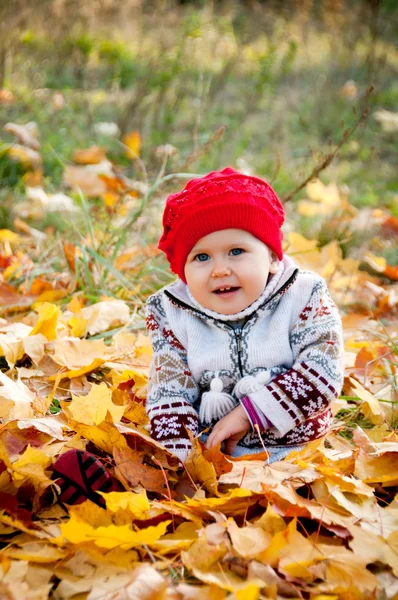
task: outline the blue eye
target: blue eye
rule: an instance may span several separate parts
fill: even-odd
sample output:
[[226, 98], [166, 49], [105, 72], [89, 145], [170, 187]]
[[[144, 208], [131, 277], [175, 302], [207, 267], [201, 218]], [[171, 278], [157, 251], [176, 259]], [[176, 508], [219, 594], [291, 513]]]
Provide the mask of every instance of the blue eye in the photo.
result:
[[196, 261], [200, 262], [204, 262], [208, 260], [210, 258], [208, 254], [206, 253], [201, 253], [197, 255], [196, 255], [194, 259]]
[[233, 256], [237, 256], [243, 253], [245, 251], [241, 248], [233, 248], [230, 252]]

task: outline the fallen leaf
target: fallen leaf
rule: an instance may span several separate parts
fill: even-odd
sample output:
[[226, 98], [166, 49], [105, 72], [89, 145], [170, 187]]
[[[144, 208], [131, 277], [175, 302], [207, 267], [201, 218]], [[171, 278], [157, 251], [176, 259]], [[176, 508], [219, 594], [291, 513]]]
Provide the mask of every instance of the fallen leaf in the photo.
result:
[[101, 147], [97, 146], [91, 146], [90, 148], [84, 149], [74, 150], [72, 157], [73, 162], [80, 165], [97, 164], [101, 162], [105, 159], [106, 155], [105, 149]]
[[122, 418], [124, 411], [124, 406], [117, 406], [112, 401], [112, 392], [104, 382], [100, 384], [92, 386], [88, 395], [82, 396], [77, 396], [72, 394], [72, 400], [68, 405], [64, 405], [65, 412], [75, 421], [84, 425], [92, 426], [100, 425], [106, 418], [108, 412], [114, 423], [118, 421]]
[[141, 144], [141, 137], [139, 131], [132, 131], [123, 137], [123, 142], [127, 147], [126, 154], [130, 159], [134, 160], [140, 156]]

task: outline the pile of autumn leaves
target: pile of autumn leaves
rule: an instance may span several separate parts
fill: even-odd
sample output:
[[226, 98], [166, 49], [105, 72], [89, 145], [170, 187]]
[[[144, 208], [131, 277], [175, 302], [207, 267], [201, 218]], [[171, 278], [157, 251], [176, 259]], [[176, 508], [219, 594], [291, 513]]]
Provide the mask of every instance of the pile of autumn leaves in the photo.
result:
[[[279, 463], [266, 464], [266, 454], [229, 460], [217, 449], [208, 452], [196, 439], [186, 466], [149, 437], [145, 400], [151, 349], [147, 336], [131, 331], [131, 310], [125, 301], [104, 299], [89, 307], [75, 277], [76, 247], [63, 244], [70, 271], [47, 280], [45, 275], [15, 287], [16, 278], [27, 282], [34, 265], [22, 243], [38, 258], [45, 234], [30, 227], [23, 219], [50, 209], [77, 210], [72, 198], [48, 196], [41, 186], [40, 164], [30, 166], [38, 171], [31, 174], [27, 191], [28, 204], [13, 222], [18, 234], [0, 229], [0, 378], [0, 597], [12, 600], [82, 600], [273, 599], [348, 600], [398, 598], [398, 442], [396, 432], [398, 271], [381, 256], [382, 242], [392, 247], [398, 231], [398, 221], [386, 210], [357, 211], [335, 185], [314, 181], [306, 187], [307, 199], [294, 204], [294, 223], [298, 217], [321, 216], [331, 241], [320, 249], [316, 230], [310, 240], [295, 232], [288, 215], [284, 249], [304, 268], [315, 270], [324, 277], [345, 317], [347, 375], [343, 397], [335, 402], [336, 425], [329, 435]], [[59, 456], [72, 448], [92, 452], [126, 491], [103, 493], [106, 509], [90, 501], [66, 507], [57, 501], [57, 485], [51, 478], [52, 466]], [[69, 187], [95, 184], [95, 189], [84, 189], [84, 194], [102, 197], [110, 215], [117, 215], [139, 193], [132, 183], [118, 180], [101, 152], [77, 156], [65, 174]], [[376, 228], [374, 238], [355, 254], [344, 257], [338, 239], [348, 239], [353, 232], [365, 239], [370, 223]], [[135, 247], [116, 257], [115, 267], [128, 276]], [[16, 126], [19, 156], [37, 142]], [[135, 137], [127, 144], [134, 156], [140, 152]], [[69, 296], [73, 299], [61, 308], [54, 303]], [[363, 421], [364, 429], [352, 425]]]
[[[0, 320], [0, 349], [9, 370], [0, 373], [0, 415], [4, 421], [0, 431], [0, 526], [2, 545], [0, 553], [0, 594], [1, 598], [39, 600], [49, 598], [102, 600], [206, 598], [212, 599], [303, 598], [319, 600], [376, 598], [398, 598], [398, 438], [392, 429], [392, 404], [379, 402], [356, 378], [347, 379], [347, 386], [361, 401], [359, 407], [374, 426], [371, 430], [355, 429], [352, 443], [337, 434], [344, 425], [337, 419], [335, 431], [282, 462], [266, 465], [265, 455], [229, 460], [217, 449], [208, 451], [195, 439], [189, 461], [183, 468], [176, 458], [149, 437], [144, 403], [151, 349], [146, 335], [128, 332], [129, 309], [122, 300], [106, 301], [85, 307], [76, 295], [63, 311], [48, 301], [37, 305], [26, 316]], [[119, 481], [126, 491], [103, 493], [106, 510], [89, 501], [68, 508], [57, 503], [56, 485], [51, 479], [51, 466], [58, 456], [73, 448], [92, 451]], [[361, 372], [360, 353], [376, 351], [379, 344], [361, 343], [359, 334], [347, 340], [348, 356], [355, 356], [351, 374]], [[101, 339], [84, 338], [118, 327], [109, 346]], [[335, 408], [336, 412], [349, 402], [340, 399]], [[78, 324], [81, 338], [72, 334]]]

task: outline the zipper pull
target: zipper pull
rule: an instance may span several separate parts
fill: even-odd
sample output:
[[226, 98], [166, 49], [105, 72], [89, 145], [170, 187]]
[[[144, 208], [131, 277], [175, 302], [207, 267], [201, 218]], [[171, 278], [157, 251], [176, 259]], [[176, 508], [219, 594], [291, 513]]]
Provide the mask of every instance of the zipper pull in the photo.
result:
[[237, 344], [238, 352], [241, 352], [242, 350], [242, 346], [241, 333], [239, 332], [235, 335], [237, 335]]

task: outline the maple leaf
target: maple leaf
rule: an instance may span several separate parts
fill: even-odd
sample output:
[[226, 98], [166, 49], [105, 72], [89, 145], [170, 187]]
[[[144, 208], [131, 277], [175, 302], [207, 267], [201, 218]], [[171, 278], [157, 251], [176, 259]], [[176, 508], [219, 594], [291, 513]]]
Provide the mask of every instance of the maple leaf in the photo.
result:
[[106, 418], [108, 412], [111, 418], [114, 423], [121, 419], [125, 410], [124, 406], [117, 406], [112, 401], [112, 392], [104, 382], [100, 384], [92, 386], [88, 395], [84, 396], [77, 396], [72, 394], [72, 400], [68, 405], [64, 405], [65, 411], [73, 420], [81, 424], [91, 426], [100, 425]]
[[81, 520], [77, 515], [73, 507], [69, 509], [70, 518], [67, 523], [61, 525], [61, 535], [52, 542], [62, 545], [64, 539], [73, 544], [77, 545], [92, 542], [98, 547], [108, 549], [119, 547], [127, 549], [139, 546], [145, 544], [149, 545], [159, 539], [165, 532], [171, 521], [164, 521], [156, 526], [137, 531], [133, 530], [130, 525], [124, 525], [120, 526], [107, 524], [104, 526], [99, 526], [95, 527]]

